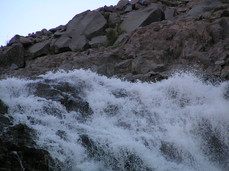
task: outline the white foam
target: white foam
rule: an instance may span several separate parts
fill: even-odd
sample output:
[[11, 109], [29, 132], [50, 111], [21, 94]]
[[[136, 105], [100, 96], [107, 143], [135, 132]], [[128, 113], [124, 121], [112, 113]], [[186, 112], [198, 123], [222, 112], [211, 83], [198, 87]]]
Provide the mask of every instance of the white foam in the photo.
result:
[[[125, 166], [124, 160], [128, 157], [128, 154], [136, 154], [144, 163], [148, 168], [164, 171], [182, 170], [190, 171], [194, 170], [209, 171], [214, 171], [221, 170], [217, 163], [209, 159], [207, 155], [203, 152], [204, 145], [202, 141], [198, 126], [204, 120], [209, 121], [213, 130], [217, 131], [218, 136], [223, 143], [228, 144], [229, 140], [228, 127], [229, 129], [229, 101], [224, 98], [225, 90], [229, 83], [225, 82], [216, 86], [204, 83], [192, 73], [176, 74], [170, 78], [156, 83], [132, 83], [113, 78], [109, 79], [91, 72], [83, 70], [75, 70], [70, 72], [61, 71], [54, 73], [50, 72], [42, 76], [37, 80], [24, 80], [13, 78], [0, 81], [0, 97], [10, 108], [10, 114], [14, 119], [15, 123], [24, 123], [37, 131], [38, 135], [37, 143], [43, 148], [48, 150], [53, 156], [63, 162], [68, 163], [66, 168], [85, 171], [108, 170], [112, 168], [112, 156], [120, 162], [116, 161], [120, 168]], [[60, 103], [45, 99], [34, 95], [27, 85], [30, 83], [35, 83], [46, 79], [52, 80], [54, 83], [61, 82], [67, 82], [76, 86], [82, 85], [83, 99], [87, 101], [93, 112], [92, 116], [84, 122], [80, 121], [76, 119], [79, 113], [75, 112], [68, 112]], [[79, 138], [81, 134], [87, 134], [94, 143], [105, 151], [104, 158], [100, 156], [100, 160], [89, 156], [84, 146], [80, 143]], [[179, 155], [183, 157], [181, 162], [170, 160], [160, 150], [162, 142], [167, 142], [177, 147]], [[62, 138], [55, 133], [59, 130], [66, 132], [66, 139]], [[44, 108], [56, 109], [48, 113]], [[57, 116], [54, 111], [59, 111]]]

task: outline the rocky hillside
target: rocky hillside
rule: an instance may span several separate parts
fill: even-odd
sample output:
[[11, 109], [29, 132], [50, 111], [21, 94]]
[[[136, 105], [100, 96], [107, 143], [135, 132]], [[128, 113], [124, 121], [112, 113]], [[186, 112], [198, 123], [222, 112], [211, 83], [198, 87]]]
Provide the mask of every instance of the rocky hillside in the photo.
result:
[[9, 42], [7, 46], [0, 49], [0, 72], [2, 77], [6, 75], [28, 76], [32, 76], [56, 69], [90, 68], [91, 70], [107, 76], [113, 76], [124, 77], [131, 80], [139, 79], [152, 81], [159, 78], [166, 78], [169, 74], [175, 70], [186, 69], [197, 69], [208, 75], [224, 79], [229, 79], [229, 38], [229, 4], [227, 0], [133, 0], [129, 2], [128, 0], [122, 0], [115, 6], [105, 6], [93, 11], [86, 11], [73, 17], [68, 23], [49, 30], [44, 29], [35, 33], [30, 34], [25, 37], [16, 34]]
[[[229, 0], [223, 0], [120, 0], [116, 6], [105, 6], [93, 11], [86, 11], [73, 17], [68, 23], [49, 30], [45, 29], [25, 36], [15, 35], [6, 46], [0, 48], [0, 78], [4, 78], [8, 76], [29, 77], [33, 77], [48, 71], [54, 71], [60, 69], [69, 70], [83, 68], [89, 69], [100, 74], [110, 77], [114, 76], [126, 79], [132, 81], [139, 79], [145, 81], [154, 81], [166, 78], [175, 71], [182, 70], [194, 70], [198, 73], [203, 74], [208, 78], [215, 78], [225, 80], [229, 80]], [[0, 99], [0, 163], [6, 163], [0, 166], [0, 170], [23, 170], [21, 161], [23, 158], [23, 166], [28, 170], [52, 170], [51, 166], [52, 160], [46, 151], [37, 149], [35, 142], [31, 138], [33, 135], [32, 131], [24, 125], [19, 125], [13, 126], [10, 118], [6, 117], [8, 108]]]

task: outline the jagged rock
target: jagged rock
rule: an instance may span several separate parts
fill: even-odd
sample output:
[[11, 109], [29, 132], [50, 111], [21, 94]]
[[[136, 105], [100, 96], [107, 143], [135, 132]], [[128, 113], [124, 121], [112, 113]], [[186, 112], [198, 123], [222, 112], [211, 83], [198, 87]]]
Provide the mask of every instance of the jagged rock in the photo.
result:
[[40, 56], [47, 55], [49, 53], [50, 41], [48, 40], [43, 42], [37, 43], [31, 46], [28, 50], [32, 57], [30, 58], [35, 58]]
[[148, 7], [142, 10], [132, 12], [128, 13], [126, 19], [125, 18], [121, 25], [121, 28], [129, 33], [136, 29], [137, 28], [141, 26], [145, 26], [150, 24], [153, 22], [160, 21], [164, 19], [164, 14], [162, 10], [161, 10], [157, 4], [153, 4]]
[[27, 37], [24, 37], [19, 35], [15, 35], [9, 42], [9, 45], [11, 45], [15, 43], [21, 43], [25, 48], [33, 44], [33, 40]]
[[129, 0], [120, 0], [116, 6], [116, 9], [121, 10], [129, 3]]
[[68, 51], [70, 50], [69, 45], [71, 40], [72, 39], [66, 36], [63, 36], [61, 37], [54, 42], [56, 43], [52, 43], [54, 44], [50, 46], [53, 48], [54, 48], [54, 53], [58, 53]]
[[24, 58], [25, 53], [24, 49], [22, 45], [18, 43], [17, 43], [15, 44], [14, 44], [10, 46], [5, 48], [4, 51], [0, 52], [0, 67], [12, 66], [10, 65], [14, 64], [17, 65], [19, 67], [24, 67], [25, 63]]
[[113, 12], [114, 10], [114, 6], [104, 6], [104, 11], [107, 12]]
[[54, 84], [51, 86], [49, 84], [41, 82], [35, 85], [31, 84], [30, 86], [33, 87], [35, 86], [35, 95], [41, 97], [48, 99], [52, 99], [51, 100], [60, 102], [61, 104], [65, 106], [68, 111], [74, 111], [81, 112], [82, 115], [87, 116], [92, 114], [92, 111], [88, 103], [82, 99], [79, 95], [79, 93], [74, 87], [69, 84], [66, 83]]
[[37, 149], [35, 144], [31, 137], [32, 137], [33, 131], [26, 126], [21, 124], [8, 128], [3, 134], [0, 139], [0, 160], [1, 166], [0, 170], [9, 170], [13, 171], [24, 170], [45, 170], [50, 171], [55, 170], [51, 167], [55, 165], [49, 154], [46, 150]]
[[104, 33], [104, 28], [107, 22], [106, 20], [100, 12], [96, 11], [87, 11], [85, 12], [77, 15], [67, 24], [66, 35], [62, 35], [64, 36], [68, 35], [67, 36], [73, 38], [70, 40], [69, 47], [72, 51], [80, 51], [85, 50], [88, 46], [88, 39], [90, 39], [103, 33]]
[[53, 33], [52, 32], [47, 30], [48, 29], [42, 29], [41, 31], [42, 35], [49, 36]]
[[4, 114], [8, 113], [8, 107], [0, 98], [0, 114]]
[[66, 26], [62, 25], [59, 26], [55, 28], [53, 28], [49, 30], [51, 33], [55, 33], [57, 31], [65, 31], [66, 30]]
[[92, 39], [89, 43], [90, 47], [95, 48], [102, 46], [105, 46], [107, 44], [107, 40], [108, 41], [106, 36], [100, 36], [96, 37], [92, 38]]

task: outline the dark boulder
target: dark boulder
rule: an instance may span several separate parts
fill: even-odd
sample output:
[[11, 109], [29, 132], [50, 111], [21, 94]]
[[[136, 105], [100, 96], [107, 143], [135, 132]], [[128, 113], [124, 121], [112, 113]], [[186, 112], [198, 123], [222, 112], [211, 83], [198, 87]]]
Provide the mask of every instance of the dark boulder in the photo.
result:
[[25, 56], [25, 51], [22, 45], [18, 43], [14, 44], [8, 47], [3, 48], [1, 52], [0, 50], [0, 67], [8, 67], [12, 65], [13, 64], [15, 64], [18, 68], [20, 67], [24, 67], [25, 63], [24, 54]]
[[9, 41], [8, 45], [11, 45], [16, 43], [20, 43], [26, 48], [31, 45], [33, 44], [33, 40], [30, 38], [18, 35], [16, 35]]
[[4, 114], [8, 113], [8, 107], [0, 98], [0, 114]]
[[43, 150], [37, 148], [34, 142], [31, 138], [34, 133], [31, 129], [24, 125], [20, 124], [12, 127], [9, 127], [3, 134], [0, 138], [0, 160], [1, 166], [0, 170], [8, 170], [12, 171], [25, 170], [45, 170], [50, 171], [54, 170], [54, 162], [47, 151]]
[[76, 88], [71, 85], [67, 83], [51, 84], [44, 83], [40, 82], [42, 83], [38, 83], [35, 85], [31, 84], [30, 86], [35, 88], [35, 95], [41, 97], [51, 100], [60, 102], [66, 109], [68, 111], [74, 111], [79, 112], [81, 113], [83, 117], [91, 115], [93, 113], [88, 103], [81, 97], [79, 92]]

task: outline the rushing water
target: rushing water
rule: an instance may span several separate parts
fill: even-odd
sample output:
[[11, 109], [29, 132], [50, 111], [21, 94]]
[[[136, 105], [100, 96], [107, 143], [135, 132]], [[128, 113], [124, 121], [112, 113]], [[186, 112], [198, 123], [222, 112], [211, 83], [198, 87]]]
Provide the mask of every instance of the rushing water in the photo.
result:
[[[205, 83], [191, 73], [177, 74], [165, 80], [155, 83], [132, 83], [114, 78], [110, 79], [88, 71], [79, 70], [68, 72], [60, 71], [56, 73], [48, 73], [32, 80], [26, 80], [14, 78], [10, 78], [0, 81], [0, 97], [10, 108], [9, 112], [14, 119], [14, 124], [23, 123], [37, 131], [36, 141], [39, 146], [49, 151], [53, 158], [58, 159], [63, 165], [61, 170], [76, 171], [179, 171], [224, 171], [229, 170], [229, 82], [223, 82], [216, 85]], [[73, 106], [68, 109], [66, 103], [58, 99], [63, 99], [63, 96], [79, 102], [73, 104], [84, 105], [80, 109]], [[61, 94], [54, 93], [59, 91]]]

